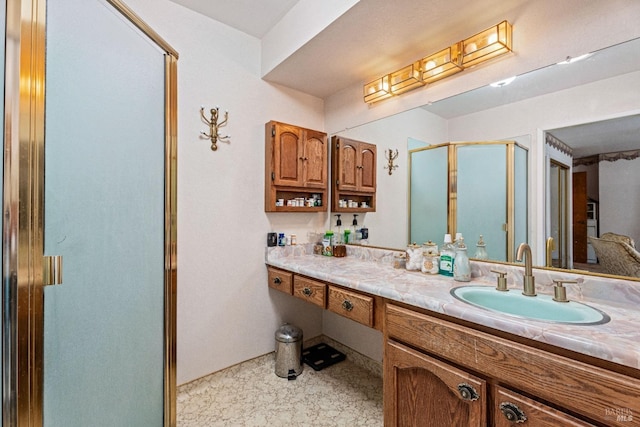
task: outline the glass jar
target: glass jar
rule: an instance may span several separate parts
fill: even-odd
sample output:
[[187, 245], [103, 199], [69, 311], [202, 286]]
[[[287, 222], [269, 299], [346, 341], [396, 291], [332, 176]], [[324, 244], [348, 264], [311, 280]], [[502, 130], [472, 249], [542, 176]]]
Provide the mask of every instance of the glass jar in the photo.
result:
[[426, 274], [439, 274], [439, 257], [437, 253], [433, 253], [428, 250], [423, 252], [423, 260], [422, 267], [421, 271]]
[[406, 270], [413, 271], [421, 271], [423, 259], [422, 248], [414, 242], [414, 243], [407, 246], [406, 253]]
[[406, 267], [406, 256], [405, 252], [400, 254], [394, 255], [393, 263], [393, 267], [396, 269], [405, 269]]

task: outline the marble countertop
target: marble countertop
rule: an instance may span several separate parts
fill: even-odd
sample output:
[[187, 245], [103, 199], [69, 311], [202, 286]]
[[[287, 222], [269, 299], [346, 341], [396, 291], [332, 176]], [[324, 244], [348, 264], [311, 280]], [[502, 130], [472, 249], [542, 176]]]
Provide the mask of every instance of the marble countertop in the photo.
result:
[[497, 274], [489, 272], [493, 268], [506, 269], [509, 288], [522, 289], [522, 268], [499, 264], [472, 262], [472, 281], [467, 283], [454, 281], [451, 277], [424, 274], [420, 272], [393, 268], [392, 259], [395, 252], [389, 250], [349, 247], [347, 257], [341, 258], [313, 255], [310, 246], [301, 245], [281, 248], [266, 248], [266, 264], [304, 275], [442, 314], [616, 363], [640, 370], [640, 283], [631, 281], [619, 280], [534, 269], [538, 294], [553, 295], [552, 282], [553, 278], [578, 279], [577, 285], [566, 285], [568, 299], [585, 303], [606, 313], [612, 318], [608, 323], [597, 325], [581, 325], [563, 324], [519, 318], [479, 308], [458, 300], [450, 294], [451, 288], [468, 285], [483, 285], [495, 287]]

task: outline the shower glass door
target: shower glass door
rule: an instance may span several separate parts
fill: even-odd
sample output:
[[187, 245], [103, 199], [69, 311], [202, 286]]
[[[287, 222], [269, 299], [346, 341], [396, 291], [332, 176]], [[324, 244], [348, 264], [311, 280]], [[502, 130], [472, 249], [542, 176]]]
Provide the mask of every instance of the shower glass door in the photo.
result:
[[103, 0], [48, 0], [47, 23], [45, 180], [45, 255], [62, 255], [64, 264], [63, 284], [45, 288], [44, 365], [44, 390], [43, 417], [45, 426], [163, 426], [164, 348], [164, 310], [165, 128], [165, 61], [163, 52]]

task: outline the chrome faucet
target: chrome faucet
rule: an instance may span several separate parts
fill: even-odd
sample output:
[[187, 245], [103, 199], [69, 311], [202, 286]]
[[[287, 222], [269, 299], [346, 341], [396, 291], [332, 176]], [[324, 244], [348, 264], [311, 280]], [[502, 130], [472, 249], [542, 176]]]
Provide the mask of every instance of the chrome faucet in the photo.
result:
[[525, 267], [525, 272], [523, 278], [523, 290], [522, 294], [526, 296], [536, 296], [535, 283], [535, 278], [532, 272], [532, 258], [531, 249], [529, 245], [525, 243], [521, 243], [517, 248], [516, 259], [518, 261], [523, 261], [524, 257]]

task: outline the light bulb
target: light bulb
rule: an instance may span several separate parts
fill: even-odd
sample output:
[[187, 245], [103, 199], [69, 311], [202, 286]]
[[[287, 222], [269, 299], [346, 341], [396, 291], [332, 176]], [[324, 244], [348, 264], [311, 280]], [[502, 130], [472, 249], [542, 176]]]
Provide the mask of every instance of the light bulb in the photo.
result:
[[470, 54], [476, 51], [477, 50], [477, 46], [475, 43], [471, 43], [465, 46], [465, 54]]

